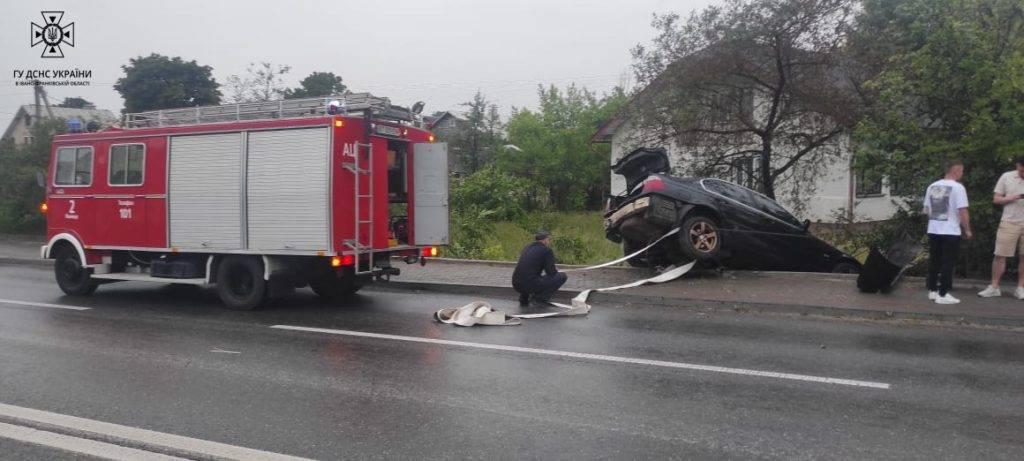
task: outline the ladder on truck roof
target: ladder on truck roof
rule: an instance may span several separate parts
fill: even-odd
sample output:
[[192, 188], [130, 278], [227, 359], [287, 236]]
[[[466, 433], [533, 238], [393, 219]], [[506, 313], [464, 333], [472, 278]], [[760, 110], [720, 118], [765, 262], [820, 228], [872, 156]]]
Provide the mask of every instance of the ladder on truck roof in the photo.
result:
[[[356, 275], [372, 273], [374, 268], [373, 240], [375, 235], [373, 214], [375, 210], [374, 205], [374, 183], [373, 154], [372, 144], [357, 142], [354, 162], [343, 163], [343, 168], [353, 172], [354, 180], [354, 204], [353, 208], [354, 222], [354, 229], [353, 238], [345, 240], [344, 244], [353, 250], [355, 262], [354, 271]], [[360, 204], [363, 199], [368, 199], [368, 219], [361, 219], [362, 208]], [[369, 228], [366, 246], [362, 244], [361, 233], [362, 224], [367, 224]], [[368, 193], [363, 194], [361, 190], [363, 182], [359, 179], [365, 175], [369, 176]], [[368, 254], [367, 270], [361, 270], [360, 256], [364, 254]], [[369, 166], [364, 168], [360, 161], [363, 157], [360, 151], [365, 147]]]
[[122, 121], [122, 128], [129, 129], [174, 126], [178, 126], [245, 121], [286, 119], [329, 115], [328, 104], [334, 100], [340, 103], [340, 115], [365, 115], [368, 111], [371, 117], [410, 123], [419, 122], [419, 117], [407, 108], [391, 105], [389, 98], [373, 96], [369, 93], [350, 93], [346, 94], [318, 98], [286, 99], [272, 101], [248, 102], [210, 106], [202, 106], [141, 112], [125, 114]]

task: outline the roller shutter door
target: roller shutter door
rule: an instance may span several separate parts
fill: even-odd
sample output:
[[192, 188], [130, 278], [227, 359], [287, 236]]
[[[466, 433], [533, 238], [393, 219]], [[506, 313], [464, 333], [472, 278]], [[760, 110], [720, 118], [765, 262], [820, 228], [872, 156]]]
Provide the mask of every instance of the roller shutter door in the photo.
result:
[[304, 251], [325, 251], [329, 249], [328, 199], [329, 187], [329, 133], [327, 128], [315, 128], [252, 132], [248, 134], [247, 189], [248, 240], [250, 249], [273, 251], [287, 250]]
[[241, 180], [243, 135], [239, 133], [181, 136], [172, 137], [170, 141], [170, 165], [168, 190], [169, 210], [169, 240], [172, 247], [180, 248], [234, 250], [243, 248], [241, 208]]

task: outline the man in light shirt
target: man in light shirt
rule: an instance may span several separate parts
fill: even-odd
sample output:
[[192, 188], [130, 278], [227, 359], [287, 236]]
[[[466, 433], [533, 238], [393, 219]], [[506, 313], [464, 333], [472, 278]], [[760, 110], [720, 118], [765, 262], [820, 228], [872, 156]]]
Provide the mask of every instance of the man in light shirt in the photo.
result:
[[959, 183], [964, 171], [963, 163], [958, 160], [951, 160], [944, 163], [945, 173], [943, 178], [929, 185], [924, 199], [924, 213], [928, 216], [929, 264], [927, 283], [929, 298], [939, 304], [955, 304], [961, 302], [949, 293], [962, 235], [967, 239], [972, 238], [968, 212], [968, 199], [964, 186]]
[[[995, 187], [993, 201], [997, 205], [1003, 205], [1002, 217], [997, 231], [992, 268], [992, 277], [990, 285], [977, 294], [982, 297], [996, 297], [1001, 295], [1000, 282], [1006, 268], [1006, 259], [1014, 256], [1018, 249], [1024, 249], [1024, 241], [1021, 237], [1024, 232], [1024, 170], [1024, 156], [1017, 157], [1015, 170], [1004, 173], [999, 179]], [[1018, 299], [1024, 299], [1024, 256], [1018, 259], [1018, 285], [1013, 295]]]

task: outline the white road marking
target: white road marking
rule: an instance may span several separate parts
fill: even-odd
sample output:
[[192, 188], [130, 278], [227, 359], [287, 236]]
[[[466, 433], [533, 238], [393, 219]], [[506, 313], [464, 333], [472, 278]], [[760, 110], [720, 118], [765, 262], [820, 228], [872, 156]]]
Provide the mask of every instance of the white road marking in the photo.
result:
[[297, 461], [306, 459], [296, 457], [209, 441], [88, 419], [0, 403], [0, 418], [10, 422], [28, 425], [41, 424], [52, 430], [64, 429], [76, 436], [95, 438], [109, 443], [126, 444], [143, 447], [147, 450], [173, 452], [187, 458], [209, 459], [268, 460]]
[[218, 348], [214, 348], [216, 349], [212, 349], [209, 351], [213, 353], [234, 354], [241, 354], [241, 352], [239, 351], [233, 351], [220, 349]]
[[289, 330], [322, 333], [348, 336], [413, 342], [524, 353], [575, 358], [579, 359], [693, 370], [810, 382], [882, 389], [890, 389], [891, 385], [886, 383], [816, 376], [747, 369], [636, 358], [544, 349], [515, 346], [437, 339], [356, 331], [284, 325], [274, 325], [270, 328]]
[[130, 461], [135, 460], [183, 460], [179, 458], [132, 448], [40, 430], [32, 428], [8, 424], [0, 422], [0, 438], [8, 439], [57, 449], [63, 451], [105, 459]]
[[89, 307], [76, 306], [35, 302], [16, 300], [4, 299], [0, 299], [0, 304], [9, 304], [33, 307], [38, 307], [53, 308], [83, 311], [92, 309]]

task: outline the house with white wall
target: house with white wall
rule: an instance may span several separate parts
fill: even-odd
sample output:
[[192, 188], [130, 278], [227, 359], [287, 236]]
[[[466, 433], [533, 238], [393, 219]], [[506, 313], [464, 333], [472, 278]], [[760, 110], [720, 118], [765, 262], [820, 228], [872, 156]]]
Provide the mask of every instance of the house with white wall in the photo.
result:
[[[854, 170], [850, 134], [845, 131], [839, 131], [819, 147], [828, 154], [809, 156], [793, 164], [790, 176], [776, 181], [775, 199], [799, 218], [822, 224], [880, 221], [890, 219], [898, 208], [899, 199], [893, 195], [890, 185], [879, 179], [865, 178]], [[653, 87], [669, 83], [656, 81], [635, 95], [616, 116], [599, 127], [590, 141], [611, 143], [611, 165], [615, 164], [621, 157], [639, 147], [663, 148], [668, 152], [673, 175], [685, 177], [714, 176], [758, 190], [757, 173], [760, 166], [760, 139], [748, 137], [716, 138], [723, 144], [685, 142], [678, 136], [667, 134], [655, 124], [642, 122], [642, 114], [658, 111], [643, 110], [655, 107], [660, 111], [668, 104]], [[741, 108], [746, 111], [744, 117], [755, 119], [766, 116], [764, 112], [769, 105], [768, 96], [748, 91], [721, 105], [711, 104], [703, 106], [702, 123], [710, 119], [728, 119], [712, 113], [719, 107]], [[772, 168], [780, 168], [795, 151], [784, 143], [773, 147]], [[624, 178], [611, 172], [611, 194], [620, 194], [625, 187]], [[729, 155], [720, 155], [712, 159], [702, 153], [707, 151], [729, 151]], [[727, 125], [712, 125], [726, 132], [731, 128]], [[712, 124], [729, 123], [711, 120]], [[789, 123], [801, 123], [799, 118]], [[814, 181], [810, 185], [799, 181]], [[717, 162], [712, 166], [705, 162]]]

